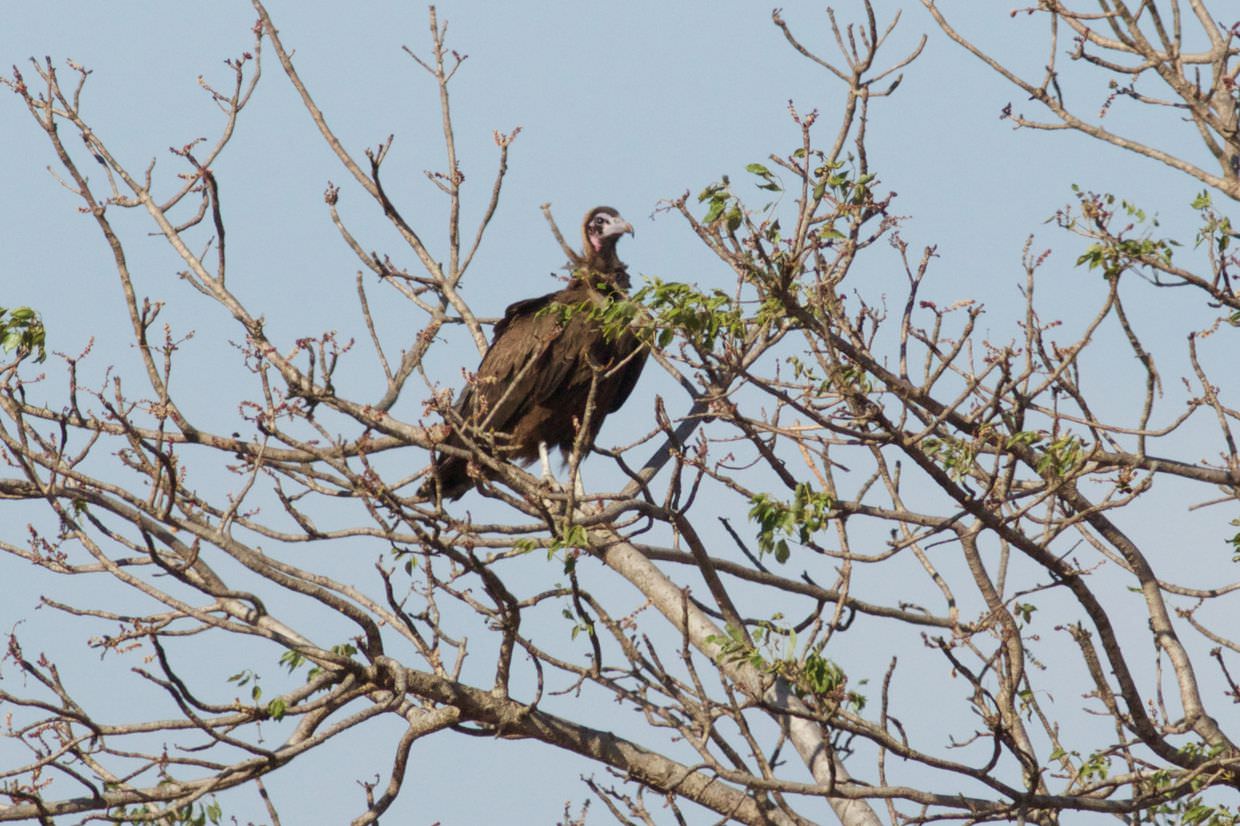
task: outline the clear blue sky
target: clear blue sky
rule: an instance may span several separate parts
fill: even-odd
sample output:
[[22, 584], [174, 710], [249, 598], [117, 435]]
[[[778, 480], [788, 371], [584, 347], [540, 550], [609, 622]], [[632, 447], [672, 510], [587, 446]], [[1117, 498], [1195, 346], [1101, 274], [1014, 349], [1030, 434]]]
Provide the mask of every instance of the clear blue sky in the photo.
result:
[[[546, 230], [538, 205], [551, 201], [563, 227], [573, 229], [586, 209], [602, 202], [617, 207], [637, 228], [621, 251], [634, 272], [725, 288], [731, 283], [674, 216], [654, 215], [657, 204], [797, 145], [786, 105], [822, 110], [818, 138], [827, 140], [842, 100], [840, 83], [789, 49], [761, 2], [451, 2], [438, 4], [451, 47], [469, 55], [452, 88], [458, 146], [468, 184], [466, 225], [486, 202], [495, 155], [491, 132], [520, 126], [502, 204], [466, 288], [477, 312], [493, 316], [517, 298], [550, 290], [562, 258]], [[1056, 249], [1044, 289], [1063, 291], [1061, 314], [1070, 324], [1086, 305], [1070, 296], [1103, 287], [1071, 266], [1080, 246], [1043, 222], [1071, 198], [1070, 184], [1121, 193], [1163, 216], [1185, 238], [1185, 206], [1201, 187], [1154, 164], [1069, 134], [1014, 132], [998, 112], [1020, 95], [943, 37], [916, 2], [877, 0], [882, 20], [901, 8], [905, 17], [886, 51], [889, 60], [904, 55], [924, 32], [930, 41], [893, 98], [874, 102], [869, 160], [909, 221], [902, 232], [914, 250], [936, 243], [940, 256], [926, 296], [942, 302], [971, 297], [987, 304], [989, 337], [1000, 342], [1017, 333], [1021, 248], [1029, 233]], [[321, 198], [328, 179], [342, 185], [341, 209], [368, 247], [398, 253], [398, 240], [329, 153], [269, 50], [262, 80], [231, 147], [217, 166], [233, 252], [230, 277], [244, 298], [267, 311], [272, 329], [285, 338], [356, 322], [352, 293], [356, 263], [334, 234]], [[0, 35], [0, 67], [45, 54], [92, 68], [84, 111], [115, 154], [137, 170], [155, 157], [166, 188], [179, 166], [166, 149], [216, 132], [221, 118], [196, 81], [228, 84], [222, 61], [252, 47], [253, 8], [238, 0], [225, 3], [8, 2]], [[427, 52], [426, 8], [410, 2], [339, 3], [274, 1], [269, 9], [313, 94], [347, 147], [356, 154], [395, 134], [386, 184], [433, 247], [442, 250], [444, 200], [421, 174], [444, 166], [434, 85], [400, 47]], [[44, 169], [55, 158], [15, 96], [0, 101], [0, 306], [32, 305], [44, 312], [52, 347], [75, 353], [94, 335], [101, 361], [133, 362], [107, 249], [92, 222]], [[415, 751], [409, 784], [390, 822], [479, 824], [502, 799], [510, 822], [554, 822], [566, 800], [585, 796], [576, 775], [587, 771], [544, 748], [455, 741]], [[120, 219], [141, 289], [169, 301], [168, 318], [206, 338], [235, 336], [176, 275], [177, 261], [137, 215]], [[349, 765], [319, 766], [316, 773], [282, 777], [270, 783], [285, 823], [343, 822], [361, 809]], [[973, 33], [1024, 68], [1043, 61], [1039, 22], [1008, 16], [1008, 4], [955, 3]], [[821, 3], [788, 3], [783, 14], [805, 44], [831, 58], [834, 48]], [[53, 645], [64, 620], [32, 613], [34, 599], [8, 596], [0, 610], [0, 630], [25, 617], [26, 633]], [[214, 361], [227, 347], [188, 353], [201, 373], [181, 389], [207, 403], [234, 368]], [[6, 594], [36, 594], [50, 584], [0, 559]], [[464, 339], [432, 367], [447, 382], [477, 361]], [[648, 408], [655, 391], [676, 399], [669, 381], [648, 376], [636, 399]], [[900, 276], [878, 257], [876, 293], [899, 290]], [[262, 817], [251, 795], [225, 808], [243, 819]], [[1089, 112], [1102, 105], [1105, 89], [1074, 87]], [[487, 783], [452, 784], [451, 776], [482, 769]], [[1161, 308], [1137, 308], [1138, 322], [1157, 322]], [[368, 758], [368, 740], [353, 739], [360, 766]], [[399, 324], [401, 307], [381, 310], [387, 323]], [[1178, 148], [1186, 142], [1168, 132], [1154, 135]], [[124, 699], [102, 695], [99, 702], [123, 707]], [[236, 411], [225, 407], [215, 413], [221, 423]]]

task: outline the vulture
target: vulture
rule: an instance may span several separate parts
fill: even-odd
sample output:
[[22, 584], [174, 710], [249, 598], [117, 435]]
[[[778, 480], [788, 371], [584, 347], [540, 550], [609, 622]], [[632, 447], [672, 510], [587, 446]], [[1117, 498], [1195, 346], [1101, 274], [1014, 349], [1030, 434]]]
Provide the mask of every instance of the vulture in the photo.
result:
[[[545, 455], [548, 447], [559, 447], [565, 458], [570, 454], [580, 428], [585, 427], [583, 450], [591, 448], [605, 417], [620, 408], [636, 385], [647, 355], [638, 339], [628, 331], [606, 333], [587, 311], [624, 296], [630, 283], [625, 265], [617, 258], [616, 243], [624, 233], [633, 234], [633, 227], [612, 207], [600, 206], [588, 211], [583, 222], [583, 249], [565, 289], [509, 305], [494, 328], [492, 340], [477, 369], [474, 381], [465, 387], [453, 409], [474, 441], [484, 441], [484, 433], [493, 437], [497, 455], [524, 463]], [[443, 498], [458, 500], [472, 485], [467, 458], [438, 454], [432, 466], [432, 476], [418, 491], [425, 498], [433, 497], [437, 487]], [[444, 444], [465, 448], [465, 443], [455, 425]], [[588, 420], [586, 414], [592, 385], [595, 398]]]

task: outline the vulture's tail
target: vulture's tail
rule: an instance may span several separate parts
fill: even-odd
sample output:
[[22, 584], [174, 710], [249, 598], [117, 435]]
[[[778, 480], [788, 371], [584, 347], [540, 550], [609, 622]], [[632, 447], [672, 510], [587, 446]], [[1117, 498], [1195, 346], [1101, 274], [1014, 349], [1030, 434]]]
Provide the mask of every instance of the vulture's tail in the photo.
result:
[[470, 488], [472, 481], [468, 474], [468, 460], [458, 457], [440, 455], [432, 467], [431, 475], [419, 488], [417, 493], [420, 498], [429, 499], [435, 498], [437, 482], [443, 499], [450, 500], [457, 500]]

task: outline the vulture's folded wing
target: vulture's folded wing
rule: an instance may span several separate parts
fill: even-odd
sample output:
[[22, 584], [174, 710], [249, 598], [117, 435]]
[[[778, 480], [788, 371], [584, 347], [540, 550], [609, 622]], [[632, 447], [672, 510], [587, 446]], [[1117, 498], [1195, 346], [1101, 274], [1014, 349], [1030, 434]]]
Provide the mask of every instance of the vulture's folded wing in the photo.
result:
[[613, 377], [614, 388], [610, 403], [603, 412], [609, 414], [618, 410], [628, 398], [635, 386], [645, 365], [647, 358], [647, 352], [635, 353], [642, 345], [633, 337], [629, 336], [622, 340], [618, 355], [628, 359], [618, 369], [618, 373]]
[[533, 406], [553, 396], [569, 372], [572, 360], [558, 357], [556, 345], [561, 336], [562, 326], [556, 313], [543, 311], [557, 300], [561, 293], [552, 293], [539, 297], [520, 301], [508, 307], [503, 318], [495, 327], [492, 342], [477, 371], [467, 409], [463, 397], [461, 412], [474, 418], [475, 422], [499, 433], [511, 432], [518, 421]]

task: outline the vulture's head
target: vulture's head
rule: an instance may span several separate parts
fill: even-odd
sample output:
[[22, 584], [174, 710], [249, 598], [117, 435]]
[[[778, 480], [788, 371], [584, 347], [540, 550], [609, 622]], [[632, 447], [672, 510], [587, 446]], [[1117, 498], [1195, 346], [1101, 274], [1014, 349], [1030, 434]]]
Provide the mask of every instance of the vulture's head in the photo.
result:
[[624, 269], [615, 252], [616, 244], [622, 234], [635, 234], [632, 225], [622, 218], [614, 208], [599, 205], [586, 214], [583, 224], [583, 233], [584, 241], [583, 250], [584, 262], [589, 269], [605, 273]]

